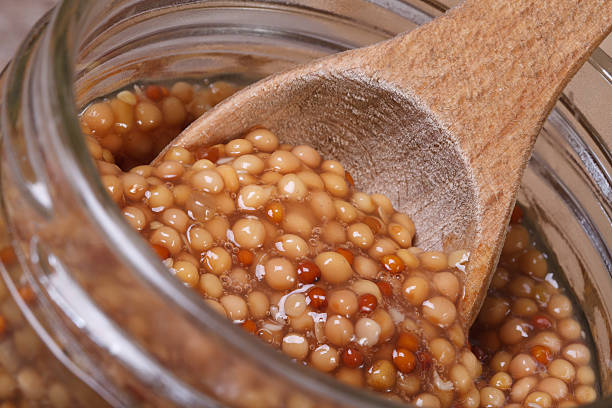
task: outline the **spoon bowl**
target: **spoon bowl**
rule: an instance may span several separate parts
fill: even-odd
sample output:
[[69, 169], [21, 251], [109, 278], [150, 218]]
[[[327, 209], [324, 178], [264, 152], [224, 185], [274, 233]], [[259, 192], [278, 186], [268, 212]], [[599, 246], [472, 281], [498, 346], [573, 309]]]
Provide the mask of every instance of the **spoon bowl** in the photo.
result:
[[444, 16], [414, 31], [376, 45], [335, 55], [261, 81], [235, 94], [195, 121], [170, 145], [191, 148], [225, 142], [255, 127], [263, 126], [273, 131], [286, 143], [312, 145], [326, 157], [340, 160], [356, 181], [359, 190], [386, 194], [398, 209], [412, 216], [417, 230], [415, 245], [427, 250], [467, 249], [471, 252], [464, 279], [465, 292], [459, 306], [459, 315], [465, 327], [470, 325], [478, 313], [500, 253], [509, 217], [536, 135], [562, 89], [592, 51], [612, 29], [612, 2], [601, 0], [551, 0], [545, 3], [533, 0], [468, 0]]

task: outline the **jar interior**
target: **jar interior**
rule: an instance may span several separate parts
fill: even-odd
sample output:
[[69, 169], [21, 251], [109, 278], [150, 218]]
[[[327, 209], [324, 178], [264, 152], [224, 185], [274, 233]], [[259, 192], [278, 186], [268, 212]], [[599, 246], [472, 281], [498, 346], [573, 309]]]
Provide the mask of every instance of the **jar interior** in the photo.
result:
[[[75, 30], [81, 42], [75, 45], [74, 93], [75, 109], [81, 109], [90, 101], [135, 83], [177, 80], [225, 79], [244, 84], [328, 54], [377, 42], [421, 24], [440, 11], [428, 4], [409, 6], [393, 3], [402, 14], [397, 14], [372, 2], [361, 2], [359, 7], [319, 4], [315, 7], [296, 1], [289, 5], [284, 2], [205, 1], [180, 4], [160, 1], [154, 9], [144, 2], [119, 2], [110, 10], [105, 2], [97, 2], [88, 9], [73, 4], [82, 23]], [[591, 135], [561, 101], [551, 115], [536, 145], [534, 156], [526, 172], [519, 198], [542, 241], [555, 257], [554, 262], [563, 271], [590, 326], [599, 358], [603, 394], [607, 395], [611, 388], [609, 367], [612, 302], [604, 294], [612, 293], [610, 243], [610, 228], [605, 228], [605, 214], [611, 214], [609, 198], [597, 194], [602, 184], [592, 182], [593, 173], [585, 173], [575, 162], [582, 157], [575, 147], [582, 140], [589, 140]], [[137, 256], [149, 256], [140, 246]], [[593, 405], [604, 407], [610, 401], [606, 400]], [[91, 182], [101, 191], [100, 183], [92, 178]], [[91, 164], [86, 154], [80, 161]], [[84, 144], [77, 145], [84, 153]], [[586, 145], [582, 152], [591, 152]]]

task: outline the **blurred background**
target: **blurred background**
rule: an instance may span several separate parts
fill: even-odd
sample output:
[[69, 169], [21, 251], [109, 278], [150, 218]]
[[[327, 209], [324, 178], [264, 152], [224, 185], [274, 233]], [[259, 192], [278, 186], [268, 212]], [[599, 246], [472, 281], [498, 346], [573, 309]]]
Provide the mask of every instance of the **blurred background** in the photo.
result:
[[[30, 28], [43, 14], [60, 0], [0, 0], [0, 69], [4, 67], [15, 51], [19, 44]], [[602, 47], [610, 55], [612, 55], [612, 36], [607, 38]], [[454, 6], [462, 0], [440, 0], [439, 2], [449, 6]]]
[[14, 53], [19, 44], [34, 23], [48, 10], [56, 3], [56, 0], [0, 0], [0, 70], [5, 66]]

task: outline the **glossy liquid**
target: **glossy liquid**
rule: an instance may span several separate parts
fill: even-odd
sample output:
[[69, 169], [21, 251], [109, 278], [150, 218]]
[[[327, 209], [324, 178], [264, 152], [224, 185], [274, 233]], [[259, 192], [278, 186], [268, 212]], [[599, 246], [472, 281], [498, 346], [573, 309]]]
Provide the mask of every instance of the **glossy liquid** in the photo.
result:
[[[90, 147], [112, 197], [123, 207], [130, 222], [150, 241], [171, 272], [200, 291], [209, 304], [248, 330], [299, 361], [303, 361], [350, 384], [372, 388], [393, 399], [409, 401], [421, 406], [466, 407], [564, 407], [592, 401], [597, 395], [597, 379], [590, 354], [588, 329], [556, 272], [550, 272], [548, 257], [538, 249], [528, 231], [521, 224], [520, 208], [515, 211], [500, 265], [483, 309], [469, 336], [473, 354], [466, 348], [464, 332], [451, 320], [448, 324], [424, 317], [424, 304], [446, 286], [435, 286], [435, 277], [446, 271], [459, 278], [457, 288], [461, 290], [461, 264], [448, 259], [464, 259], [458, 255], [431, 254], [407, 245], [402, 267], [397, 269], [383, 257], [399, 253], [398, 242], [379, 242], [380, 251], [357, 247], [347, 237], [351, 223], [362, 220], [374, 232], [380, 241], [385, 238], [393, 212], [381, 215], [379, 204], [371, 215], [361, 207], [352, 219], [350, 205], [335, 209], [337, 220], [314, 217], [312, 198], [283, 199], [271, 194], [259, 207], [250, 209], [240, 205], [239, 191], [247, 185], [265, 186], [257, 192], [266, 196], [267, 186], [278, 187], [283, 174], [308, 169], [303, 164], [287, 172], [271, 168], [271, 151], [251, 151], [226, 154], [232, 146], [206, 147], [192, 153], [179, 151], [166, 159], [174, 163], [155, 169], [145, 165], [130, 171], [144, 178], [142, 198], [121, 192], [120, 171], [108, 163], [113, 159], [90, 138]], [[190, 98], [169, 87], [152, 85], [134, 88], [138, 101], [157, 106], [140, 111], [134, 103], [132, 126], [115, 122], [105, 130], [96, 131], [96, 114], [84, 130], [116, 157], [124, 170], [146, 162], [190, 121], [234, 90], [224, 82], [215, 93], [213, 87], [194, 85]], [[194, 194], [192, 178], [196, 171], [234, 167], [238, 158], [252, 153], [267, 170], [253, 174], [237, 171], [237, 187], [215, 190]], [[308, 276], [319, 254], [328, 252], [342, 255], [354, 270], [360, 269], [354, 262], [361, 256], [377, 263], [371, 276], [362, 276], [357, 272], [338, 282], [329, 279], [300, 281], [300, 276]], [[236, 240], [236, 224], [242, 219], [259, 222], [266, 238], [249, 248], [248, 241], [257, 238], [250, 233]], [[374, 345], [355, 333], [360, 318], [371, 318], [377, 325]], [[429, 288], [424, 298], [412, 303], [406, 282], [416, 278]], [[197, 227], [208, 232], [215, 246], [193, 248], [191, 234]], [[349, 308], [341, 320], [338, 306], [329, 305], [333, 295], [345, 290], [335, 298], [357, 302], [359, 309]], [[287, 244], [287, 233], [301, 239], [306, 252], [293, 256], [282, 250], [283, 244], [296, 248], [295, 239]], [[289, 258], [288, 264], [278, 264], [279, 281], [270, 280], [269, 260]], [[355, 195], [349, 185], [352, 178], [341, 170], [337, 174], [348, 191], [337, 199]], [[376, 285], [368, 294], [354, 288], [359, 279]], [[179, 96], [184, 108], [167, 109], [167, 98]], [[369, 310], [362, 295], [372, 294], [378, 303]], [[334, 170], [316, 168], [312, 180]], [[337, 320], [336, 329], [326, 329], [330, 316]], [[138, 142], [147, 139], [148, 150], [144, 155]], [[278, 152], [288, 152], [294, 147], [280, 144]], [[122, 131], [122, 144], [106, 142], [116, 140], [118, 131]], [[437, 266], [434, 258], [444, 256], [445, 262]], [[196, 188], [216, 188], [213, 182]], [[194, 239], [211, 240], [202, 233]], [[110, 97], [108, 103], [112, 105], [116, 98]]]

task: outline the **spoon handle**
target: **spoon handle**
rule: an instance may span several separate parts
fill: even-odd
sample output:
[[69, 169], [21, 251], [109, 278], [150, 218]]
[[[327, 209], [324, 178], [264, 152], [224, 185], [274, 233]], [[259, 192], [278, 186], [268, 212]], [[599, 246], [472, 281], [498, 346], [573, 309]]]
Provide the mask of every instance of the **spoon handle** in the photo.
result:
[[[451, 133], [458, 136], [466, 151], [475, 153], [469, 159], [474, 169], [481, 169], [481, 176], [488, 180], [492, 177], [508, 180], [508, 160], [515, 162], [516, 171], [522, 172], [538, 131], [563, 88], [592, 52], [612, 29], [612, 0], [467, 0], [464, 4], [435, 21], [403, 36], [390, 40], [380, 52], [379, 66], [394, 68], [384, 70], [385, 80], [414, 92], [428, 107]], [[495, 191], [489, 192], [495, 196], [503, 183], [491, 184]], [[402, 72], [410, 72], [409, 77], [402, 77]], [[513, 186], [507, 186], [507, 192], [514, 191]]]
[[417, 96], [419, 101], [455, 139], [473, 176], [480, 230], [472, 251], [465, 299], [461, 305], [461, 312], [468, 323], [474, 319], [492, 276], [489, 272], [494, 266], [503, 242], [504, 233], [522, 176], [541, 126], [563, 88], [592, 52], [612, 29], [612, 0], [466, 0], [463, 4], [431, 23], [384, 43], [363, 50], [360, 66], [371, 76], [404, 92]]

